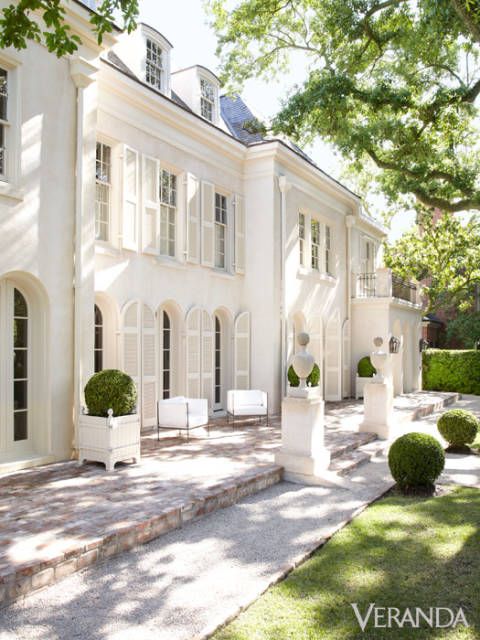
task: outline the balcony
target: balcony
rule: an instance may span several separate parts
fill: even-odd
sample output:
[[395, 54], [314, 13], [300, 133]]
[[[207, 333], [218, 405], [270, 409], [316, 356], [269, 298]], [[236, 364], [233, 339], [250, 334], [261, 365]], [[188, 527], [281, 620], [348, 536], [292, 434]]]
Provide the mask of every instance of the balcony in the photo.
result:
[[374, 273], [353, 274], [353, 297], [358, 298], [393, 298], [404, 301], [416, 306], [421, 306], [420, 288], [417, 283], [407, 281], [393, 274], [390, 268], [379, 268]]

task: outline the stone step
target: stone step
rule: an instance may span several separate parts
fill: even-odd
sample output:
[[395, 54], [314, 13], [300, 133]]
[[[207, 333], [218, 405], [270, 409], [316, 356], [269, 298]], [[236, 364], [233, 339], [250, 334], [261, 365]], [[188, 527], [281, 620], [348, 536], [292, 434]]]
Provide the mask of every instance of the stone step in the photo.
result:
[[[327, 440], [326, 445], [330, 452], [331, 460], [335, 460], [368, 444], [377, 441], [377, 437], [375, 433], [361, 432], [354, 432], [350, 433], [346, 432], [338, 432], [335, 434], [327, 434]], [[328, 442], [329, 438], [330, 438], [334, 441]], [[336, 437], [339, 442], [334, 442]]]
[[368, 462], [372, 459], [372, 455], [359, 449], [349, 452], [341, 456], [333, 459], [328, 470], [340, 476], [345, 476], [349, 474], [360, 466]]

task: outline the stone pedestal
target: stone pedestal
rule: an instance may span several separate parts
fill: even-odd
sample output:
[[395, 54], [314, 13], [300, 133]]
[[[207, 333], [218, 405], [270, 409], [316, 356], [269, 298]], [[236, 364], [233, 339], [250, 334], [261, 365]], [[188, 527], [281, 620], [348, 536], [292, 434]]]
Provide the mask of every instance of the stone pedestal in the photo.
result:
[[308, 394], [307, 397], [286, 397], [282, 403], [282, 446], [275, 456], [276, 463], [284, 467], [284, 478], [289, 481], [307, 484], [323, 484], [322, 474], [327, 470], [330, 462], [330, 453], [324, 446], [324, 403], [322, 399]]
[[390, 439], [393, 426], [393, 387], [390, 380], [385, 382], [371, 382], [364, 385], [364, 420], [360, 426], [360, 431], [367, 432], [376, 433], [380, 439]]

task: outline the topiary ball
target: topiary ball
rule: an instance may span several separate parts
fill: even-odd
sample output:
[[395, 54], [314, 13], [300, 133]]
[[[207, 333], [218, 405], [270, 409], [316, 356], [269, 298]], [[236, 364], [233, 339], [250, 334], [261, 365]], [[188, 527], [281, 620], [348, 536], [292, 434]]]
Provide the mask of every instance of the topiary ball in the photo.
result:
[[444, 413], [439, 419], [437, 423], [437, 427], [441, 435], [448, 443], [454, 447], [461, 447], [471, 443], [475, 440], [479, 427], [479, 421], [472, 412], [460, 409], [453, 409]]
[[[316, 387], [319, 385], [320, 379], [320, 370], [318, 365], [314, 364], [313, 368], [310, 374], [307, 379], [307, 386]], [[299, 387], [300, 380], [294, 369], [292, 365], [290, 365], [287, 375], [288, 377], [288, 381], [291, 387]]]
[[357, 370], [359, 377], [373, 377], [377, 373], [375, 368], [372, 364], [369, 356], [365, 356], [358, 361]]
[[427, 434], [413, 432], [403, 435], [394, 442], [389, 450], [388, 461], [391, 473], [398, 485], [403, 490], [419, 487], [431, 487], [444, 469], [445, 461], [445, 454], [441, 445], [434, 437]]
[[108, 417], [108, 409], [112, 409], [114, 416], [128, 415], [134, 413], [136, 407], [137, 397], [137, 392], [136, 387], [132, 379], [124, 372], [114, 369], [109, 369], [98, 372], [92, 376], [85, 387], [85, 399], [88, 410], [88, 414], [92, 416], [104, 417]]

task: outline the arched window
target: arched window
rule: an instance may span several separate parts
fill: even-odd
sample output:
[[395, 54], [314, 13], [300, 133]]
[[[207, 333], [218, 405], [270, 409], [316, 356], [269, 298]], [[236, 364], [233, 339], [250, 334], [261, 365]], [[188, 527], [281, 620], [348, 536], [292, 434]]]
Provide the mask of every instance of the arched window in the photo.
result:
[[28, 369], [29, 351], [29, 333], [28, 306], [25, 298], [21, 292], [15, 288], [14, 293], [13, 333], [13, 429], [15, 442], [28, 439], [28, 391], [29, 373]]
[[163, 398], [165, 399], [170, 398], [171, 390], [171, 384], [172, 378], [171, 373], [171, 323], [170, 318], [167, 312], [163, 310], [162, 315], [162, 364]]
[[221, 324], [218, 316], [215, 316], [215, 378], [214, 397], [215, 407], [220, 407], [222, 400], [222, 339]]
[[94, 307], [94, 323], [95, 327], [94, 348], [94, 371], [97, 372], [101, 371], [103, 368], [103, 316], [101, 311], [96, 304]]

